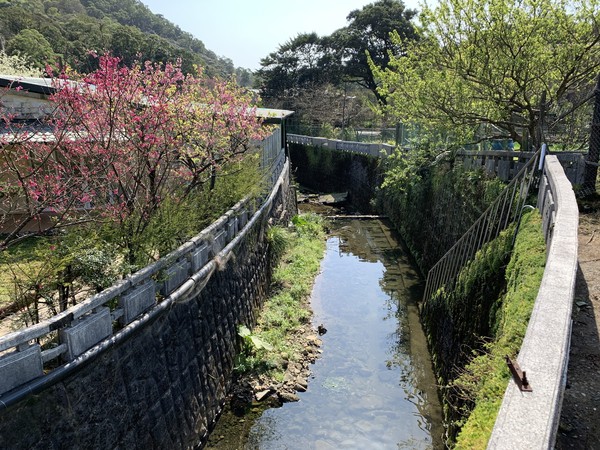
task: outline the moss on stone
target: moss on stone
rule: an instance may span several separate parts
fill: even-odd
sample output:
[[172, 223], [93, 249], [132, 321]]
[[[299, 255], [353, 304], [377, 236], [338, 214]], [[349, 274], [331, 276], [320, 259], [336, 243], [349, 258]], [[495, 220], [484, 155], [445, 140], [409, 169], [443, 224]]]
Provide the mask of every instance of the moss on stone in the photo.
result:
[[466, 367], [464, 373], [452, 383], [464, 395], [474, 400], [475, 406], [464, 423], [456, 441], [456, 449], [482, 449], [486, 447], [494, 425], [510, 375], [504, 359], [505, 354], [516, 358], [526, 331], [527, 325], [539, 288], [544, 270], [546, 255], [546, 248], [541, 228], [541, 217], [537, 211], [523, 216], [511, 258], [506, 271], [506, 291], [499, 300], [499, 308], [495, 316], [493, 340], [484, 345], [484, 351], [473, 358]]

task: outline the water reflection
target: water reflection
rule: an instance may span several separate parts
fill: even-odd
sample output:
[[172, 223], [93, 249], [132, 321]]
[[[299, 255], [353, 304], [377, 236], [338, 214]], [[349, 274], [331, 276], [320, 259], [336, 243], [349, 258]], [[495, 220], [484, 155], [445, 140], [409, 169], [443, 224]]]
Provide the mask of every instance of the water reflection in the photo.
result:
[[322, 272], [316, 280], [312, 296], [315, 323], [324, 323], [329, 332], [323, 336], [323, 355], [314, 365], [308, 391], [300, 394], [300, 402], [265, 411], [252, 428], [246, 448], [251, 449], [425, 449], [441, 447], [441, 412], [423, 334], [420, 327], [415, 303], [421, 296], [421, 280], [411, 264], [408, 255], [386, 224], [378, 220], [362, 221], [354, 220], [339, 222], [327, 244], [327, 252], [322, 264]]

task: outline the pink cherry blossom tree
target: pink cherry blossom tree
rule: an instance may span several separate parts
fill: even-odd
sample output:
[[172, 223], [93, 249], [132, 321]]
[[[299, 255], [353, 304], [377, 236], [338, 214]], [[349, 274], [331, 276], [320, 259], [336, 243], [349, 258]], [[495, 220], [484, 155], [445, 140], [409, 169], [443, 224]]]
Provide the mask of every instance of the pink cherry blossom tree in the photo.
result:
[[240, 159], [251, 147], [252, 141], [263, 138], [267, 132], [255, 117], [249, 96], [236, 86], [235, 82], [209, 79], [201, 73], [183, 75], [180, 65], [147, 63], [125, 68], [118, 58], [106, 54], [99, 57], [99, 69], [84, 76], [73, 74], [55, 77], [52, 82], [57, 92], [50, 98], [56, 112], [46, 121], [51, 137], [42, 143], [23, 126], [15, 123], [7, 113], [2, 120], [14, 130], [12, 145], [0, 145], [0, 194], [19, 203], [24, 213], [3, 242], [4, 247], [16, 238], [19, 232], [43, 213], [53, 212], [53, 226], [64, 226], [89, 220], [102, 221], [122, 230], [123, 244], [131, 256], [135, 251], [136, 241], [166, 199], [184, 199], [205, 186], [213, 187], [222, 164]]

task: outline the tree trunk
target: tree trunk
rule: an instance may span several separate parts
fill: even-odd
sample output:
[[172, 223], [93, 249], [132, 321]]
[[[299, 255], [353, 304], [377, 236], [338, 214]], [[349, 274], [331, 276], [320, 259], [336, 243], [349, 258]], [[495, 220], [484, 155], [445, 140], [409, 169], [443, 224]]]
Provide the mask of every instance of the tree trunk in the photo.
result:
[[211, 167], [210, 184], [209, 189], [210, 191], [214, 190], [216, 183], [216, 171], [214, 167]]

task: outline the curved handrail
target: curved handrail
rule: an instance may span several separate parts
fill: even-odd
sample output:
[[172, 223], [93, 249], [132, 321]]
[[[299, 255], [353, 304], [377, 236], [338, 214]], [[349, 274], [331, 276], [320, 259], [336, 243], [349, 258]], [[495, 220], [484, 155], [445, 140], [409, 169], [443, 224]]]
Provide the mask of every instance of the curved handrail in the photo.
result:
[[522, 369], [526, 371], [532, 392], [521, 392], [513, 379], [509, 382], [487, 449], [524, 448], [531, 449], [554, 448], [566, 379], [571, 331], [571, 316], [577, 266], [578, 226], [578, 208], [573, 190], [556, 156], [550, 155], [545, 158], [544, 171], [539, 190], [538, 207], [542, 213], [546, 242], [548, 247], [546, 267], [517, 361]]
[[[269, 159], [266, 169], [266, 183], [270, 193], [269, 197], [260, 199], [261, 206], [258, 212], [248, 197], [243, 199], [213, 223], [180, 247], [154, 263], [147, 266], [107, 289], [54, 316], [34, 325], [0, 337], [0, 409], [7, 405], [3, 395], [37, 379], [35, 385], [61, 367], [68, 367], [83, 354], [103, 341], [112, 339], [114, 335], [156, 306], [165, 302], [157, 303], [156, 294], [159, 290], [166, 299], [178, 292], [180, 296], [188, 290], [190, 281], [199, 274], [211, 274], [203, 268], [210, 266], [212, 258], [225, 256], [222, 252], [240, 239], [256, 218], [272, 200], [273, 195], [282, 182], [282, 177], [289, 165], [282, 147], [278, 154]], [[53, 346], [39, 344], [50, 340], [58, 334], [59, 342]], [[47, 362], [52, 362], [52, 367], [43, 367]]]

